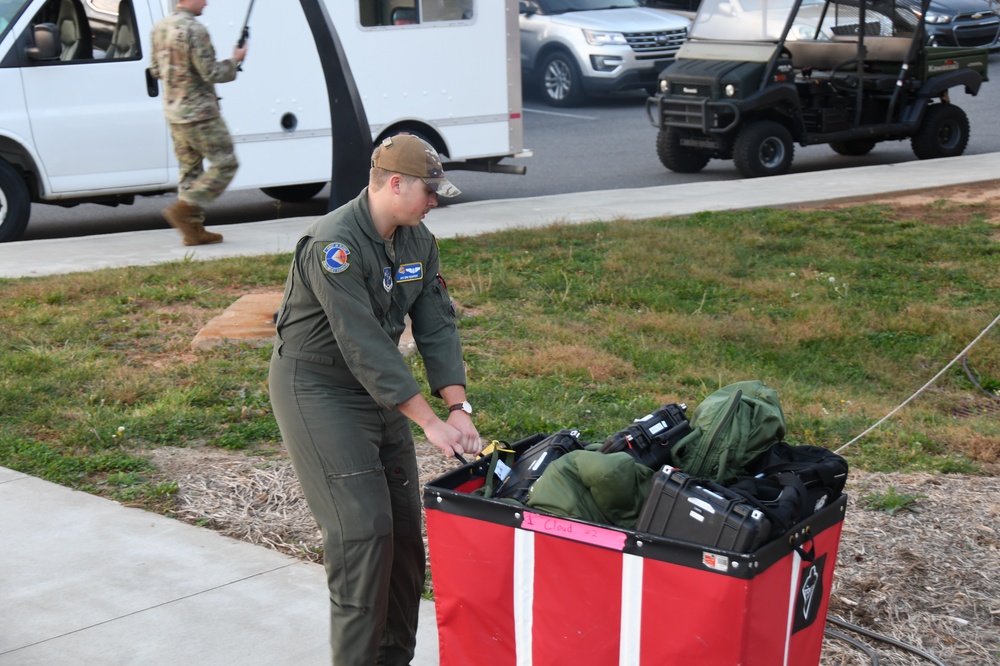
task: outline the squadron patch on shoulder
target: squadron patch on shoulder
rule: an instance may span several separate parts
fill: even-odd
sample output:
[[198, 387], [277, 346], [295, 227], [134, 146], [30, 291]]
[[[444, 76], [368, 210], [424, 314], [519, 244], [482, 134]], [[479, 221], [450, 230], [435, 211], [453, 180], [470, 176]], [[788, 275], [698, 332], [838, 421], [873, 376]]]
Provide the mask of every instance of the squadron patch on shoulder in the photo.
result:
[[414, 263], [409, 263], [401, 264], [398, 269], [396, 275], [396, 282], [402, 282], [413, 281], [422, 279], [423, 275], [422, 270], [422, 263], [418, 262]]
[[382, 285], [386, 292], [389, 292], [392, 288], [392, 271], [391, 267], [383, 267], [383, 280]]
[[350, 251], [345, 245], [339, 242], [334, 242], [327, 245], [324, 249], [322, 264], [323, 268], [328, 272], [336, 274], [343, 272], [350, 266], [348, 259]]

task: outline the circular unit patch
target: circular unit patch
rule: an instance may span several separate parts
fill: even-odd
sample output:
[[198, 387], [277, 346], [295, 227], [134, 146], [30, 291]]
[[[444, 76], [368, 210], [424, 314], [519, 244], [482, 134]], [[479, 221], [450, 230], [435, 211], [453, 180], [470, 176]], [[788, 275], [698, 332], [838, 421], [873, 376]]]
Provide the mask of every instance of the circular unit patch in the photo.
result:
[[349, 266], [348, 257], [350, 250], [343, 244], [339, 242], [334, 242], [327, 245], [324, 249], [322, 264], [325, 271], [336, 274], [345, 271]]

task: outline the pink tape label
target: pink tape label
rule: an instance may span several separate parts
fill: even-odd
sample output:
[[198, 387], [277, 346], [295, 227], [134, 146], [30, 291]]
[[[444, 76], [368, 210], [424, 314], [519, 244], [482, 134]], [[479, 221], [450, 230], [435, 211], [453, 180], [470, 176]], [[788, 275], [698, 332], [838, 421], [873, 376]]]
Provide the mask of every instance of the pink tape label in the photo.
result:
[[555, 517], [536, 514], [529, 512], [524, 512], [521, 527], [525, 529], [620, 551], [624, 549], [626, 538], [624, 533]]

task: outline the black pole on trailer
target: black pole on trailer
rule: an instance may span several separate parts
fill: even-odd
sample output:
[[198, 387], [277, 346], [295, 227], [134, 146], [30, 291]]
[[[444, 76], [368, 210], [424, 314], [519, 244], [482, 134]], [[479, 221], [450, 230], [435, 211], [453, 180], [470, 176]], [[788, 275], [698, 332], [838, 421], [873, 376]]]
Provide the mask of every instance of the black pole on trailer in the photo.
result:
[[328, 205], [329, 212], [355, 198], [367, 184], [373, 146], [366, 114], [345, 54], [334, 25], [327, 12], [324, 0], [299, 0], [312, 32], [325, 77], [331, 117], [332, 158], [331, 193]]

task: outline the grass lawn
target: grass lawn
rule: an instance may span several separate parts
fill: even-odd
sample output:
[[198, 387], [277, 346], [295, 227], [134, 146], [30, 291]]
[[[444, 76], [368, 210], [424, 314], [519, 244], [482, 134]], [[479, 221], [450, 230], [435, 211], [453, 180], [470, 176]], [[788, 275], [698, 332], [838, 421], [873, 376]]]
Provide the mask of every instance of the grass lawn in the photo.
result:
[[[689, 217], [518, 230], [441, 241], [442, 271], [458, 307], [477, 425], [485, 438], [512, 441], [532, 433], [575, 427], [589, 442], [602, 439], [666, 402], [685, 402], [690, 409], [711, 392], [736, 380], [761, 379], [779, 392], [790, 442], [838, 448], [903, 403], [952, 360], [1000, 314], [1000, 244], [988, 211], [969, 204], [958, 222], [906, 216], [886, 205], [804, 212], [773, 210], [697, 214]], [[205, 323], [243, 294], [281, 290], [291, 257], [282, 255], [104, 270], [86, 274], [0, 281], [0, 465], [66, 485], [167, 513], [177, 484], [151, 481], [152, 465], [143, 452], [164, 445], [278, 452], [282, 444], [269, 405], [266, 371], [271, 347], [228, 346], [192, 353], [189, 342]], [[861, 469], [995, 473], [999, 459], [1000, 330], [993, 329], [957, 363], [884, 424], [842, 452]], [[423, 374], [418, 356], [409, 360], [418, 378]]]

